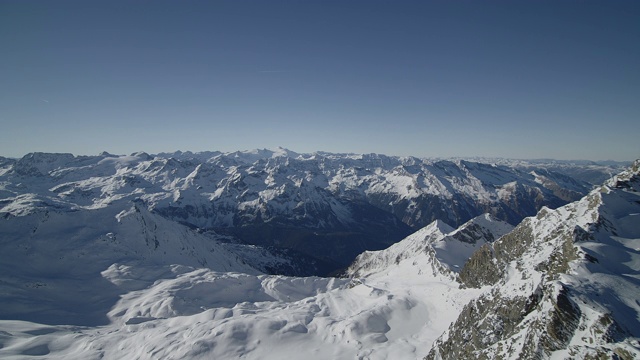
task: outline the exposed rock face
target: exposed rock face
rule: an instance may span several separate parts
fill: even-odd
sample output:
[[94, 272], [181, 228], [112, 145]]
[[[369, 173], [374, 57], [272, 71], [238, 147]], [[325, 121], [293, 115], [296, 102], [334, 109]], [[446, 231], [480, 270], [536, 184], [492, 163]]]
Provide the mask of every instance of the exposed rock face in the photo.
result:
[[[443, 358], [450, 359], [500, 359], [519, 358], [536, 359], [544, 357], [546, 349], [556, 350], [565, 347], [577, 327], [581, 311], [567, 298], [565, 289], [561, 289], [555, 299], [548, 297], [544, 290], [538, 288], [528, 297], [518, 296], [506, 297], [495, 291], [468, 304], [450, 329], [447, 341], [439, 340], [427, 359]], [[551, 309], [542, 318], [534, 320], [527, 320], [532, 312], [541, 310], [544, 306], [543, 301], [552, 303]], [[502, 341], [517, 336], [523, 337], [525, 345], [517, 352], [512, 350], [507, 342]]]
[[502, 278], [503, 272], [493, 254], [492, 246], [487, 244], [483, 246], [477, 251], [472, 256], [467, 262], [460, 273], [460, 279], [463, 285], [479, 288], [484, 285], [494, 284]]
[[560, 358], [601, 359], [606, 358], [631, 359], [640, 356], [639, 338], [640, 286], [636, 278], [640, 273], [640, 256], [637, 251], [640, 234], [637, 217], [640, 212], [640, 162], [636, 161], [629, 171], [625, 171], [579, 201], [555, 210], [542, 209], [536, 217], [527, 218], [511, 232], [492, 244], [488, 243], [472, 255], [460, 273], [459, 279], [463, 286], [486, 289], [483, 295], [467, 304], [457, 319], [433, 346], [426, 359], [535, 359]]

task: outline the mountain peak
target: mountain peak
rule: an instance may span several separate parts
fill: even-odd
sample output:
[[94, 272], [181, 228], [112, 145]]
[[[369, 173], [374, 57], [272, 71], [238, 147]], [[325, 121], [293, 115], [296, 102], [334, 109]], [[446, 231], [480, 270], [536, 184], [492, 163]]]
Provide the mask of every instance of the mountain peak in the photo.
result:
[[457, 229], [450, 235], [460, 241], [471, 243], [475, 243], [479, 239], [483, 239], [489, 242], [496, 240], [499, 237], [513, 230], [513, 226], [496, 218], [489, 213], [485, 213], [474, 218], [468, 221]]
[[443, 221], [439, 219], [437, 219], [425, 227], [426, 230], [430, 232], [437, 231], [444, 235], [446, 235], [456, 230], [454, 228]]
[[147, 153], [143, 151], [138, 151], [140, 152], [134, 152], [129, 156], [139, 158], [145, 161], [154, 159], [153, 158], [153, 157]]

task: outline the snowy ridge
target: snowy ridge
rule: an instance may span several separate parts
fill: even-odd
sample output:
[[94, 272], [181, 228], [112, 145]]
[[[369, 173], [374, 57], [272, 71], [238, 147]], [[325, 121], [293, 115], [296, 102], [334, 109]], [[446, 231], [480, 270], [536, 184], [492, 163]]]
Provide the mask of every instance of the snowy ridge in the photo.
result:
[[486, 213], [469, 221], [456, 230], [441, 221], [437, 220], [403, 240], [382, 251], [368, 251], [358, 256], [346, 273], [352, 277], [374, 277], [383, 273], [387, 275], [395, 271], [410, 271], [404, 267], [412, 268], [415, 274], [422, 275], [430, 269], [431, 276], [455, 279], [456, 274], [475, 250], [487, 243], [491, 242], [512, 230], [513, 226], [493, 218]]
[[614, 358], [631, 359], [640, 356], [640, 305], [637, 300], [640, 296], [640, 227], [636, 217], [640, 210], [640, 178], [638, 171], [640, 162], [636, 162], [631, 169], [620, 174], [579, 201], [554, 210], [542, 209], [536, 217], [527, 218], [510, 233], [475, 253], [465, 266], [460, 276], [464, 285], [486, 289], [483, 295], [466, 305], [458, 318], [436, 343], [427, 359], [449, 359], [483, 357], [498, 359], [543, 358]]
[[488, 214], [483, 214], [469, 221], [450, 233], [444, 238], [432, 244], [435, 251], [437, 259], [448, 268], [457, 273], [476, 250], [477, 250], [485, 244], [490, 243], [513, 230], [514, 226], [494, 218]]
[[420, 230], [401, 241], [391, 246], [387, 249], [379, 251], [367, 251], [358, 256], [354, 262], [347, 270], [347, 275], [353, 277], [371, 277], [377, 274], [383, 273], [387, 276], [389, 271], [394, 270], [402, 263], [409, 260], [413, 260], [410, 265], [414, 267], [413, 272], [421, 275], [424, 270], [431, 269], [430, 275], [434, 277], [444, 276], [447, 277], [451, 275], [435, 258], [435, 254], [431, 243], [443, 239], [448, 233], [453, 231], [453, 228], [440, 221], [434, 221], [433, 223]]

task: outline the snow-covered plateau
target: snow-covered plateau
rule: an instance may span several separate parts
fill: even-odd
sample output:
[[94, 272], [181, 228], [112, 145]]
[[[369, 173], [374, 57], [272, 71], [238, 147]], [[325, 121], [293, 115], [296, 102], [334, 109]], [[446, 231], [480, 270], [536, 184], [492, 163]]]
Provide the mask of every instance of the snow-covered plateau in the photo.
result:
[[[556, 163], [554, 169], [544, 167], [545, 162], [527, 163], [503, 160], [490, 163], [388, 157], [381, 155], [301, 154], [281, 149], [231, 153], [192, 153], [77, 156], [61, 154], [30, 154], [21, 159], [0, 158], [0, 358], [5, 359], [562, 359], [640, 359], [640, 160], [597, 187], [557, 170], [588, 166], [590, 172], [612, 172], [612, 165]], [[289, 276], [283, 274], [318, 274], [346, 263], [341, 277]]]

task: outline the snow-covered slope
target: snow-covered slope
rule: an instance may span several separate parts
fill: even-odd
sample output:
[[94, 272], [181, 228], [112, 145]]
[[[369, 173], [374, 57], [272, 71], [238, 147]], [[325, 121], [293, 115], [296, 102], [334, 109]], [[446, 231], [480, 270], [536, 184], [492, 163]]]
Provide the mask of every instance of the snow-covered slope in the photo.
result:
[[427, 358], [432, 359], [486, 358], [497, 359], [580, 358], [608, 358], [631, 359], [640, 357], [640, 248], [640, 161], [636, 161], [631, 169], [613, 178], [581, 200], [555, 210], [542, 209], [536, 217], [527, 218], [510, 233], [494, 243], [486, 245], [472, 256], [459, 275], [464, 285], [471, 287], [480, 287], [486, 291], [483, 295], [466, 305], [458, 318], [437, 342]]
[[[184, 266], [205, 267], [218, 271], [237, 271], [255, 274], [260, 272], [246, 263], [243, 258], [209, 235], [203, 234], [150, 212], [143, 206], [133, 202], [128, 208], [109, 207], [100, 209], [71, 211], [37, 210], [27, 215], [2, 219], [0, 230], [0, 291], [1, 295], [0, 318], [31, 320], [47, 323], [96, 324], [106, 323], [105, 312], [116, 302], [118, 295], [130, 289], [115, 286], [104, 279], [102, 272], [115, 265], [138, 268], [179, 264]], [[150, 283], [138, 280], [144, 287]], [[152, 273], [156, 278], [162, 274]]]

